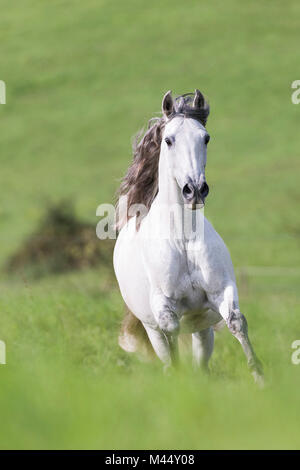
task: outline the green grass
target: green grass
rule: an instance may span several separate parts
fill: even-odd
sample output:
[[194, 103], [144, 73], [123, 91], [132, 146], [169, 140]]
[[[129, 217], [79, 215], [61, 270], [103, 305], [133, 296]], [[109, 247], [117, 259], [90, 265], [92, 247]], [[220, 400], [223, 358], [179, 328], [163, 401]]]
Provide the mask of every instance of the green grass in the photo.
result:
[[299, 403], [300, 367], [291, 364], [291, 343], [300, 337], [300, 274], [299, 169], [299, 139], [300, 107], [291, 103], [291, 82], [299, 78], [298, 49], [300, 4], [296, 0], [239, 2], [235, 0], [185, 3], [176, 0], [161, 2], [79, 0], [43, 2], [28, 0], [18, 4], [2, 0], [0, 22], [1, 59], [0, 77], [7, 85], [7, 105], [1, 105], [0, 172], [1, 201], [0, 212], [1, 240], [0, 261], [2, 265], [35, 228], [47, 203], [72, 198], [81, 218], [97, 224], [96, 207], [102, 202], [110, 202], [130, 159], [130, 137], [158, 111], [163, 93], [171, 88], [176, 93], [191, 91], [198, 87], [208, 96], [211, 106], [208, 128], [212, 138], [209, 146], [207, 177], [211, 190], [205, 211], [230, 248], [235, 266], [275, 267], [274, 272], [238, 270], [238, 282], [242, 309], [248, 319], [251, 337], [266, 370], [266, 388], [258, 391], [253, 384], [239, 346], [225, 329], [217, 335], [210, 379], [194, 372], [187, 364], [177, 373], [164, 378], [159, 364], [144, 364], [118, 348], [117, 337], [123, 306], [110, 267], [56, 276], [50, 275], [34, 281], [27, 276], [3, 276], [0, 288], [0, 337], [7, 345], [7, 366], [0, 365], [0, 448], [299, 448]]

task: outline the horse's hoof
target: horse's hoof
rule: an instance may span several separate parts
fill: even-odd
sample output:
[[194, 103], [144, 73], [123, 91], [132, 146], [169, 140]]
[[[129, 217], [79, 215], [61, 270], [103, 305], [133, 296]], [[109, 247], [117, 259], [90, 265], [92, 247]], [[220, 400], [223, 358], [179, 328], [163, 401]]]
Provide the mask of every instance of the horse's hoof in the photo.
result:
[[259, 388], [264, 388], [265, 384], [264, 375], [256, 371], [253, 371], [252, 374], [254, 378], [255, 383], [257, 384]]
[[163, 371], [164, 375], [168, 377], [169, 376], [171, 375], [172, 371], [172, 365], [170, 364], [165, 364], [163, 367]]

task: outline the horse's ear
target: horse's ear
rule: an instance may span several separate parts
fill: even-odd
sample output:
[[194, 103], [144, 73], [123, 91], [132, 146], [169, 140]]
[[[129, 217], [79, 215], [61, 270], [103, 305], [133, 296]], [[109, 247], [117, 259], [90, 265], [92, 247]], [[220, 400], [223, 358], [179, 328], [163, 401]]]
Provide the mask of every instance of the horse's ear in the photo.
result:
[[205, 99], [202, 93], [197, 89], [196, 89], [193, 103], [193, 107], [199, 109], [205, 107]]
[[174, 109], [172, 94], [171, 90], [169, 90], [164, 96], [162, 102], [162, 111], [165, 117], [168, 118], [172, 113]]

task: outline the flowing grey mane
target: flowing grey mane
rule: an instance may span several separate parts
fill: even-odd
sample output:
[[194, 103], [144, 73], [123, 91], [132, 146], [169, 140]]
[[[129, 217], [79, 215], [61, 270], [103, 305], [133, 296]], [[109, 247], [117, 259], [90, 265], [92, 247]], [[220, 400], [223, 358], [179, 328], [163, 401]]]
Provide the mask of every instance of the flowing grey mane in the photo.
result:
[[[162, 106], [163, 116], [150, 119], [145, 133], [139, 132], [133, 144], [133, 160], [127, 171], [126, 175], [122, 180], [118, 193], [118, 201], [122, 195], [127, 197], [127, 205], [128, 209], [134, 204], [142, 204], [149, 210], [158, 191], [158, 166], [162, 136], [166, 122], [178, 116], [195, 119], [205, 126], [209, 112], [209, 106], [201, 92], [195, 89], [195, 93], [188, 93], [180, 95], [173, 99], [170, 91], [165, 94], [163, 99]], [[120, 230], [125, 224], [129, 215], [120, 214], [119, 201], [117, 204], [117, 220], [116, 224], [117, 230]]]

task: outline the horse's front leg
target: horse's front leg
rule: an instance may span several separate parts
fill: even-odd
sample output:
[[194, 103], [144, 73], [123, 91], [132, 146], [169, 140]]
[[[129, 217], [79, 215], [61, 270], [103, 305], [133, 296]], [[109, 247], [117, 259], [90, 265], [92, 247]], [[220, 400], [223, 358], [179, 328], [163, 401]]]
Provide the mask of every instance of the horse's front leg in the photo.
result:
[[231, 333], [237, 338], [241, 345], [246, 356], [249, 368], [253, 375], [254, 379], [259, 385], [263, 385], [264, 381], [263, 370], [262, 365], [260, 361], [257, 357], [254, 350], [249, 338], [248, 333], [248, 326], [246, 318], [240, 311], [239, 309], [231, 309], [226, 321], [228, 327]]
[[237, 339], [240, 343], [246, 356], [249, 368], [255, 380], [259, 385], [263, 385], [264, 381], [263, 370], [262, 365], [255, 353], [248, 335], [248, 327], [246, 317], [240, 312], [237, 294], [237, 290], [235, 285], [228, 285], [221, 294], [218, 295], [208, 296], [209, 300], [212, 304], [214, 309], [218, 311], [226, 322], [229, 330]]
[[192, 333], [192, 344], [193, 356], [194, 366], [201, 367], [204, 371], [209, 372], [208, 363], [210, 358], [212, 354], [214, 345], [214, 332], [212, 327], [210, 327], [198, 332]]
[[164, 365], [166, 370], [171, 366], [171, 357], [169, 344], [167, 339], [165, 335], [161, 330], [148, 325], [144, 324], [145, 329], [148, 335], [149, 339], [156, 354], [161, 361]]
[[176, 303], [171, 299], [165, 296], [161, 291], [158, 290], [152, 293], [151, 300], [151, 305], [154, 317], [157, 323], [160, 332], [164, 335], [167, 340], [169, 348], [171, 365], [177, 365], [179, 360], [178, 347], [178, 341], [179, 329], [180, 325], [177, 312]]

